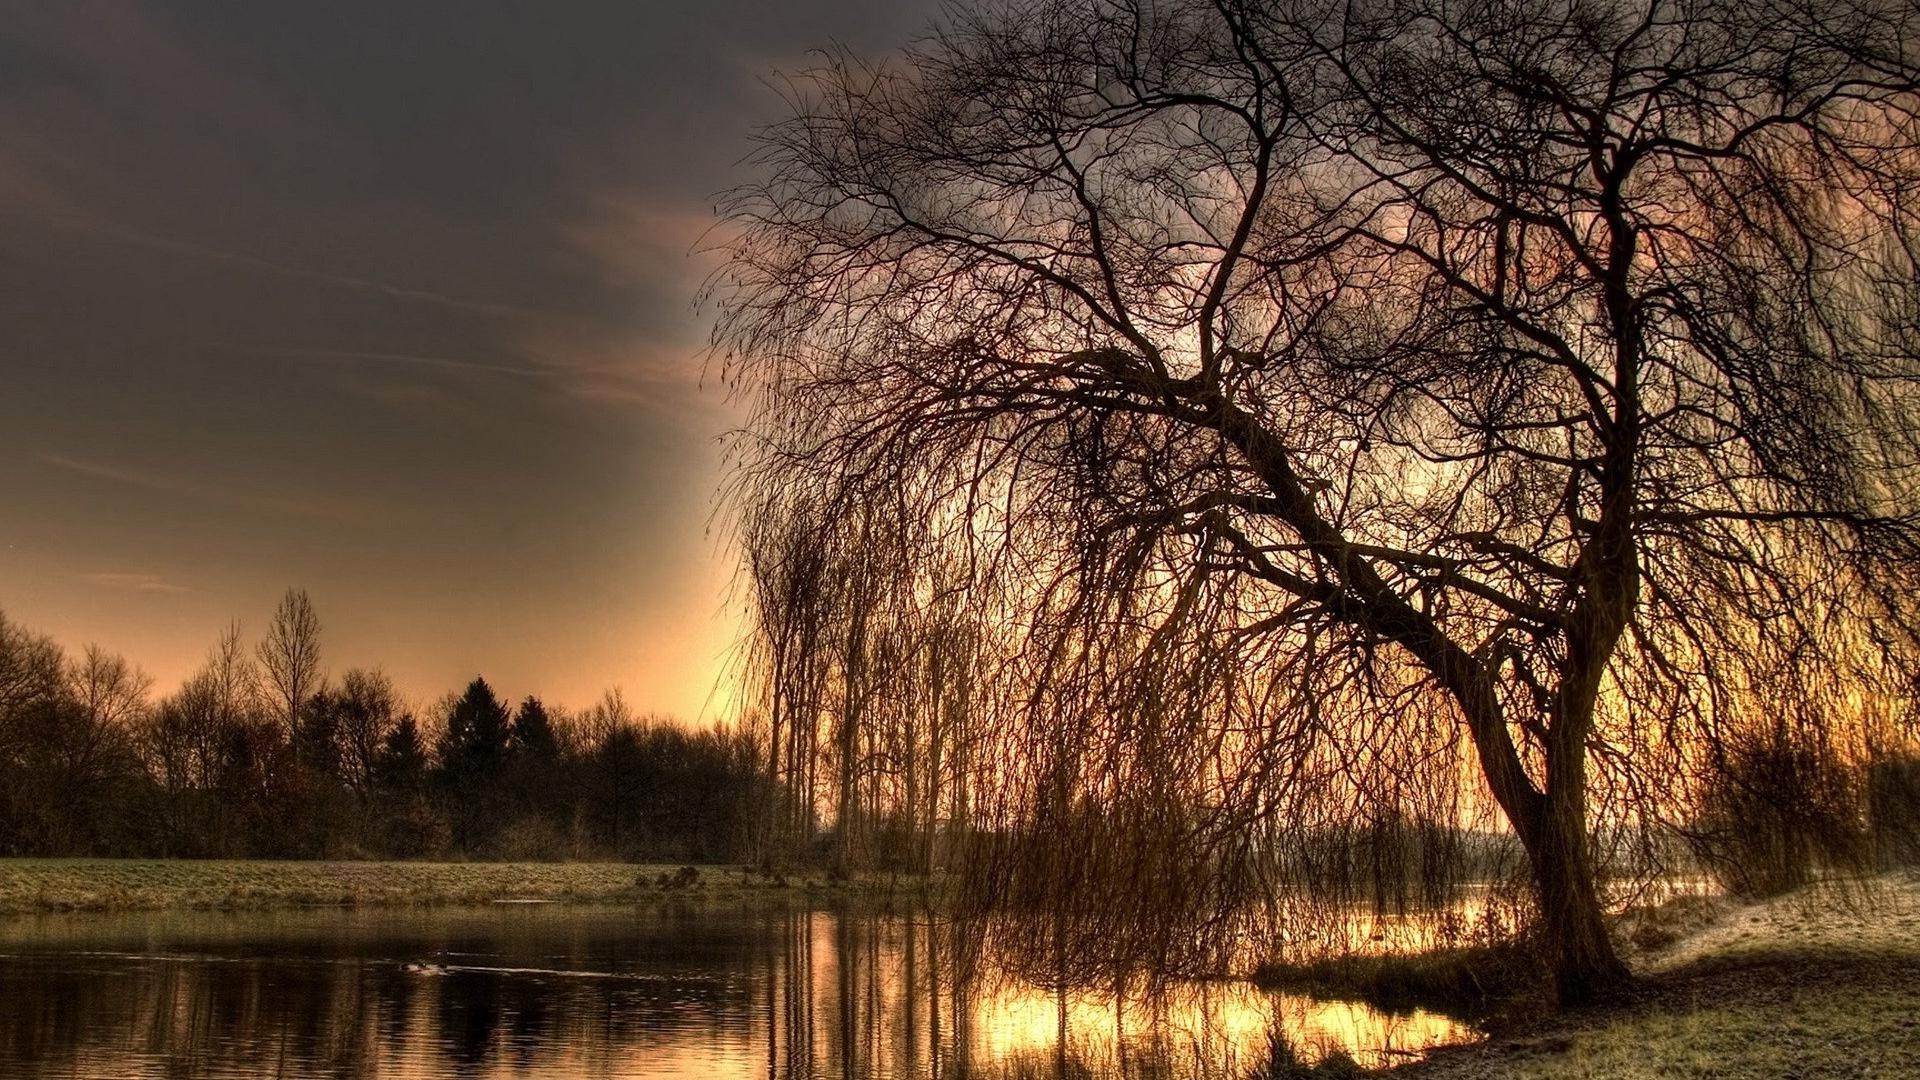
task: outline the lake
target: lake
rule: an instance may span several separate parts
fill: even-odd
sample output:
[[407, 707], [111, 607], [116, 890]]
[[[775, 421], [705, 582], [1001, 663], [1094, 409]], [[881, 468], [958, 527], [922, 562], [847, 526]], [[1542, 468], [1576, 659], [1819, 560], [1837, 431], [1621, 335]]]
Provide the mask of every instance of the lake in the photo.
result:
[[1281, 1031], [1308, 1061], [1338, 1050], [1372, 1066], [1474, 1035], [1459, 1021], [1429, 1013], [1387, 1014], [1363, 1005], [1267, 993], [1238, 982], [1183, 984], [1116, 1004], [1112, 994], [1063, 993], [1002, 980], [955, 979], [951, 951], [935, 947], [950, 930], [933, 917], [799, 907], [647, 909], [500, 904], [485, 908], [35, 916], [0, 921], [0, 1077], [170, 1078], [305, 1077], [663, 1077], [730, 1078], [1040, 1076], [1243, 1077], [1268, 1054], [1270, 1032]]

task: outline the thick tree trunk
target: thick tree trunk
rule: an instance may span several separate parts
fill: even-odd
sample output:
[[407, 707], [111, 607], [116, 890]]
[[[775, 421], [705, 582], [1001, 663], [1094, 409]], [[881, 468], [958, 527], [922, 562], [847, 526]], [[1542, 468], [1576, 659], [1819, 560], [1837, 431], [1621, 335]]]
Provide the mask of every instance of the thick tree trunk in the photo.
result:
[[1557, 997], [1562, 1005], [1584, 1004], [1609, 995], [1630, 979], [1628, 970], [1616, 953], [1607, 931], [1590, 855], [1584, 809], [1584, 798], [1559, 789], [1549, 789], [1534, 827], [1520, 831], [1529, 857], [1539, 903], [1546, 956], [1553, 972]]
[[1493, 687], [1456, 653], [1452, 665], [1442, 669], [1466, 714], [1484, 776], [1527, 853], [1538, 900], [1547, 961], [1553, 973], [1559, 1002], [1572, 1006], [1607, 996], [1631, 978], [1607, 934], [1588, 841], [1586, 814], [1586, 736], [1591, 727], [1591, 694], [1562, 696], [1550, 725], [1545, 791], [1533, 784], [1513, 743]]

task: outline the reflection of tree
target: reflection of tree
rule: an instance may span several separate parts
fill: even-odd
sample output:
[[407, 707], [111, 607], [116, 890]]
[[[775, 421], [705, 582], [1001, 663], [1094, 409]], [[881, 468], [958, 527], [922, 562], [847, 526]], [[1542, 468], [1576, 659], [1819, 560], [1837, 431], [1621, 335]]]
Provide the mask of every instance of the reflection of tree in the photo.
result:
[[503, 1008], [500, 998], [500, 978], [490, 975], [449, 975], [442, 983], [437, 1004], [439, 1015], [439, 1042], [447, 1048], [448, 1056], [463, 1074], [477, 1075], [496, 1046], [496, 1034], [500, 1026]]
[[412, 1020], [419, 981], [394, 964], [364, 964], [362, 968], [367, 993], [371, 999], [372, 1022], [365, 1026], [376, 1031], [380, 1042], [390, 1046], [406, 1046], [413, 1034]]
[[[37, 1075], [287, 1075], [396, 1078], [615, 1075], [634, 1069], [711, 1069], [716, 1045], [742, 1052], [768, 1080], [885, 1076], [908, 1080], [1012, 1076], [1192, 1077], [1213, 1075], [1263, 1049], [1267, 1027], [1277, 1023], [1299, 1047], [1339, 1046], [1365, 1061], [1367, 1045], [1419, 1047], [1426, 1032], [1419, 1017], [1386, 1018], [1361, 1007], [1271, 1000], [1247, 988], [1205, 987], [1090, 994], [1005, 981], [956, 945], [979, 934], [944, 918], [787, 909], [736, 920], [610, 917], [604, 923], [456, 921], [399, 939], [330, 933], [316, 943], [271, 932], [189, 942], [177, 950], [198, 959], [166, 961], [4, 961], [0, 965], [0, 1073], [26, 1062]], [[422, 957], [414, 966], [375, 956]]]

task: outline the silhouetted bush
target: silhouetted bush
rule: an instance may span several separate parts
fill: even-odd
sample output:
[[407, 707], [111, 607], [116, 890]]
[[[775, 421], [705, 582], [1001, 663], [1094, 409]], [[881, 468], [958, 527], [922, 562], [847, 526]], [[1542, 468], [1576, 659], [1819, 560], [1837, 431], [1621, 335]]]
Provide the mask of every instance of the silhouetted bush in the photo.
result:
[[1251, 979], [1261, 988], [1301, 990], [1318, 996], [1362, 1001], [1393, 1013], [1424, 1009], [1467, 1018], [1483, 1015], [1501, 1001], [1543, 984], [1545, 975], [1537, 954], [1523, 942], [1510, 940], [1493, 944], [1432, 949], [1427, 951], [1331, 955], [1302, 963], [1269, 963], [1255, 970]]
[[1920, 864], [1920, 757], [1909, 753], [1878, 758], [1869, 765], [1867, 783], [1869, 820], [1876, 855], [1880, 865], [1886, 867]]
[[1743, 735], [1720, 746], [1709, 781], [1705, 783], [1692, 840], [1697, 853], [1729, 892], [1748, 897], [1774, 896], [1809, 883], [1822, 868], [1858, 864], [1866, 846], [1856, 774], [1821, 741], [1783, 728], [1756, 735]]

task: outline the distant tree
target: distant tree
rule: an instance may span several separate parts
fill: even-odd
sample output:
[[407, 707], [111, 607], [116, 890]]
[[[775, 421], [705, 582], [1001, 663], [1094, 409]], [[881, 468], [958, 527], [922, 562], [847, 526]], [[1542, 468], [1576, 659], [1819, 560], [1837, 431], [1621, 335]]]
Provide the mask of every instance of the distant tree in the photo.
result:
[[483, 679], [476, 677], [461, 696], [447, 703], [442, 737], [437, 755], [441, 781], [449, 800], [454, 842], [465, 851], [474, 852], [483, 849], [502, 824], [497, 815], [508, 758], [511, 729], [509, 711]]
[[389, 677], [382, 671], [354, 668], [345, 672], [333, 696], [338, 718], [335, 726], [342, 777], [363, 799], [374, 786], [381, 752], [399, 720], [399, 700]]
[[449, 840], [446, 820], [429, 796], [432, 765], [428, 745], [412, 712], [402, 714], [386, 734], [374, 760], [372, 772], [374, 791], [371, 805], [379, 820], [373, 830], [383, 851], [398, 856], [409, 857], [442, 852]]
[[453, 851], [531, 859], [610, 851], [629, 857], [732, 859], [743, 855], [753, 814], [768, 798], [758, 773], [758, 743], [749, 735], [694, 731], [637, 718], [616, 690], [577, 720], [530, 695], [511, 713], [482, 679], [440, 705], [436, 742], [401, 705], [390, 679], [378, 670], [353, 669], [304, 697], [291, 742], [278, 715], [285, 699], [270, 687], [237, 624], [227, 626], [201, 666], [172, 693], [150, 704], [150, 679], [123, 659], [93, 645], [70, 659], [54, 641], [0, 617], [0, 855], [137, 855], [251, 857], [421, 856]]
[[508, 784], [513, 797], [514, 813], [521, 819], [523, 846], [539, 838], [538, 844], [550, 848], [561, 846], [557, 837], [565, 820], [567, 807], [575, 793], [569, 790], [562, 773], [571, 764], [565, 760], [558, 725], [546, 706], [536, 697], [529, 695], [520, 705], [514, 717], [509, 745]]
[[305, 702], [322, 687], [324, 679], [320, 667], [320, 624], [304, 589], [288, 589], [278, 606], [265, 638], [259, 644], [257, 653], [267, 686], [274, 699], [287, 739], [294, 740]]
[[71, 716], [70, 699], [66, 693], [67, 667], [62, 652], [52, 639], [29, 631], [0, 615], [0, 850], [10, 854], [41, 854], [56, 837], [49, 836], [48, 802], [56, 794], [50, 790], [50, 758], [59, 754], [55, 747]]
[[190, 718], [194, 711], [182, 705], [185, 687], [157, 703], [137, 731], [135, 745], [148, 775], [152, 777], [160, 793], [160, 811], [156, 824], [158, 853], [170, 856], [192, 854], [188, 802], [195, 787], [195, 759]]
[[123, 728], [137, 720], [147, 707], [153, 681], [147, 674], [121, 657], [90, 643], [79, 659], [68, 664], [67, 679], [70, 689], [90, 726], [104, 729]]
[[124, 820], [140, 772], [133, 736], [149, 708], [150, 678], [123, 658], [90, 643], [68, 667], [63, 721], [47, 742], [47, 763], [40, 771], [52, 795], [51, 803], [67, 835], [66, 850], [93, 847], [130, 830], [133, 823]]
[[58, 645], [49, 637], [35, 633], [7, 619], [4, 613], [0, 613], [0, 752], [7, 747], [12, 735], [4, 726], [9, 718], [19, 716], [29, 704], [58, 694], [63, 675], [63, 657]]
[[288, 745], [279, 725], [262, 708], [257, 673], [244, 648], [238, 624], [231, 624], [221, 635], [202, 666], [177, 691], [160, 702], [142, 727], [140, 741], [149, 769], [167, 795], [165, 849], [176, 856], [237, 854], [251, 823], [272, 814], [272, 793], [284, 786], [274, 772], [284, 764], [277, 748]]
[[373, 780], [378, 787], [389, 792], [412, 795], [421, 792], [430, 766], [427, 747], [412, 713], [404, 713], [385, 736], [373, 764]]
[[580, 723], [584, 745], [582, 799], [590, 832], [598, 848], [616, 857], [628, 857], [635, 842], [637, 804], [642, 795], [643, 769], [638, 723], [618, 688], [607, 691], [602, 699], [584, 713]]
[[151, 832], [137, 813], [145, 790], [136, 739], [147, 713], [150, 679], [123, 659], [92, 644], [70, 659], [51, 638], [24, 629], [0, 614], [0, 853], [52, 855], [117, 853]]
[[323, 686], [303, 701], [293, 743], [296, 758], [300, 765], [313, 779], [321, 781], [339, 781], [343, 779], [340, 737], [342, 706], [341, 697], [333, 690]]
[[210, 651], [206, 662], [198, 675], [206, 681], [207, 704], [213, 711], [216, 724], [223, 726], [233, 726], [261, 719], [267, 710], [262, 697], [259, 670], [249, 659], [244, 648], [241, 625], [236, 621], [229, 624]]
[[510, 752], [526, 760], [549, 766], [559, 753], [557, 733], [547, 709], [538, 698], [529, 695], [520, 705], [514, 717], [511, 733]]
[[496, 696], [484, 679], [476, 677], [459, 697], [452, 700], [446, 708], [443, 736], [438, 755], [441, 767], [450, 771], [469, 772], [484, 778], [493, 778], [506, 757], [512, 732], [508, 709]]

